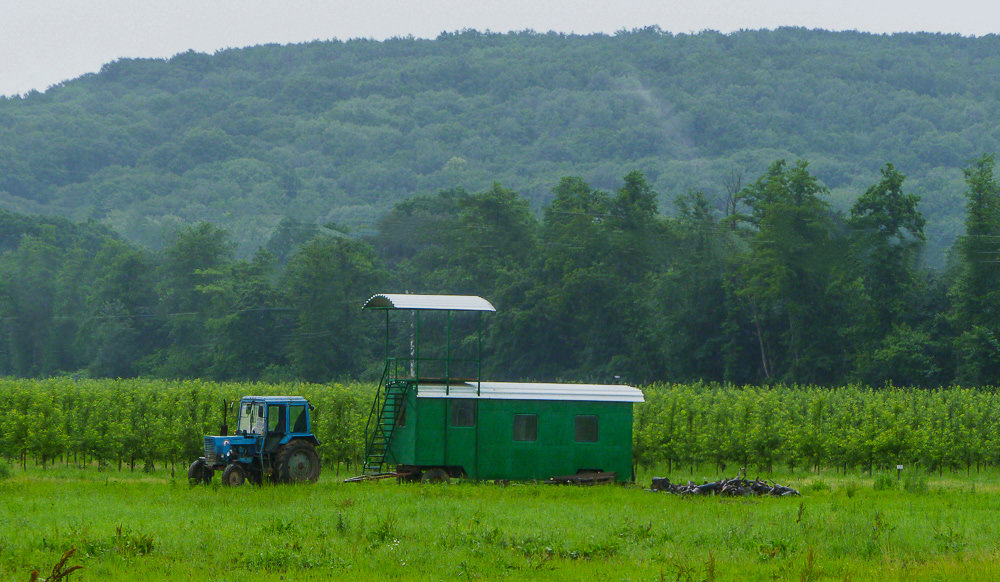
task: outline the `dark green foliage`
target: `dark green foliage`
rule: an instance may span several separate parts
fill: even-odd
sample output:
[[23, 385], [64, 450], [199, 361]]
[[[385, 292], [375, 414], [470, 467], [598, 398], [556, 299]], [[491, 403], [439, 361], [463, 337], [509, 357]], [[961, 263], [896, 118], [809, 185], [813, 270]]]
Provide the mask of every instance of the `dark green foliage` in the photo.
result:
[[156, 347], [156, 342], [161, 336], [159, 320], [155, 315], [158, 299], [155, 289], [153, 271], [153, 258], [123, 242], [108, 241], [95, 257], [96, 266], [90, 267], [94, 275], [89, 281], [84, 318], [77, 336], [77, 344], [90, 375], [97, 377], [131, 377], [137, 374], [139, 361]]
[[292, 310], [287, 307], [280, 293], [273, 284], [276, 273], [273, 256], [261, 250], [251, 261], [241, 262], [228, 266], [223, 277], [216, 282], [201, 289], [210, 306], [210, 314], [205, 323], [211, 342], [211, 362], [208, 367], [210, 377], [221, 379], [253, 380], [265, 377], [268, 368], [286, 365], [287, 338], [292, 329]]
[[[677, 199], [678, 215], [669, 228], [675, 247], [670, 267], [651, 276], [648, 283], [650, 292], [645, 295], [642, 311], [649, 324], [640, 328], [646, 330], [646, 348], [650, 353], [650, 377], [684, 379], [732, 377], [732, 374], [723, 374], [721, 363], [726, 361], [726, 343], [735, 343], [726, 334], [726, 321], [735, 298], [727, 292], [726, 279], [731, 257], [739, 242], [733, 230], [719, 220], [702, 191], [693, 191]], [[738, 381], [748, 381], [748, 377], [737, 377]]]
[[1000, 189], [993, 175], [994, 157], [986, 154], [965, 170], [967, 206], [966, 233], [957, 243], [960, 270], [952, 291], [954, 299], [953, 321], [959, 333], [955, 343], [957, 381], [971, 386], [992, 381], [1000, 376], [1000, 274]]
[[[628, 172], [612, 195], [575, 176], [561, 179], [538, 220], [522, 196], [498, 184], [473, 194], [457, 187], [397, 204], [371, 237], [285, 219], [268, 245], [249, 259], [237, 259], [229, 232], [208, 223], [180, 228], [162, 252], [143, 251], [117, 239], [99, 227], [8, 215], [8, 233], [19, 240], [0, 255], [0, 372], [18, 376], [85, 375], [89, 376], [329, 381], [338, 378], [376, 377], [381, 370], [381, 319], [359, 308], [375, 292], [482, 294], [499, 308], [484, 317], [484, 378], [498, 380], [564, 380], [645, 382], [666, 379], [744, 383], [787, 383], [940, 386], [950, 383], [991, 384], [1000, 372], [1000, 328], [991, 280], [994, 262], [980, 257], [995, 250], [988, 234], [1000, 206], [989, 155], [967, 169], [970, 203], [968, 234], [956, 245], [955, 266], [944, 275], [929, 274], [917, 264], [924, 222], [915, 197], [902, 191], [902, 175], [887, 163], [882, 180], [865, 191], [847, 219], [830, 208], [828, 190], [803, 162], [777, 161], [747, 187], [731, 173], [724, 215], [701, 190], [675, 198], [676, 215], [667, 218], [658, 213], [658, 195], [640, 171]], [[456, 318], [452, 329], [462, 359], [476, 353], [477, 318]], [[420, 334], [428, 351], [444, 345], [429, 323]], [[391, 330], [391, 341], [409, 344], [410, 325]]]
[[319, 236], [300, 249], [292, 258], [284, 274], [281, 286], [289, 308], [294, 316], [287, 354], [294, 375], [307, 380], [323, 382], [339, 377], [357, 377], [374, 363], [379, 344], [376, 328], [371, 319], [361, 312], [360, 305], [377, 289], [381, 288], [383, 277], [372, 247], [364, 242], [329, 236]]
[[826, 378], [841, 376], [846, 370], [843, 360], [846, 348], [838, 334], [849, 325], [855, 312], [850, 308], [852, 288], [842, 275], [845, 240], [837, 235], [837, 221], [825, 199], [829, 192], [808, 171], [806, 162], [801, 161], [790, 167], [780, 160], [770, 166], [766, 174], [738, 194], [737, 202], [747, 209], [743, 216], [735, 216], [748, 224], [749, 250], [735, 274], [734, 290], [752, 320], [760, 354], [760, 380], [773, 380], [821, 382]]
[[156, 350], [142, 365], [142, 371], [157, 376], [176, 378], [202, 376], [210, 363], [211, 345], [205, 323], [211, 313], [209, 293], [224, 279], [226, 267], [231, 260], [232, 246], [225, 231], [207, 222], [180, 230], [165, 250], [157, 271], [158, 315], [164, 323], [163, 329], [167, 338], [166, 345]]
[[874, 307], [870, 329], [875, 339], [885, 335], [893, 323], [913, 321], [916, 297], [922, 292], [918, 276], [917, 259], [924, 237], [925, 219], [918, 209], [919, 197], [902, 192], [903, 176], [890, 163], [882, 169], [882, 180], [868, 189], [851, 208], [849, 224], [856, 231], [854, 250], [867, 295]]

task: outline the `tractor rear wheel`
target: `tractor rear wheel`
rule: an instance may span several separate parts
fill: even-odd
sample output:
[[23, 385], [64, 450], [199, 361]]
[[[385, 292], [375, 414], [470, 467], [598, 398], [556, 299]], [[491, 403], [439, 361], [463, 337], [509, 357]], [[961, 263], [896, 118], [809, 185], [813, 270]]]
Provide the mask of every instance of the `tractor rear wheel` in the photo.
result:
[[294, 440], [285, 445], [278, 454], [277, 463], [277, 469], [278, 481], [284, 483], [291, 483], [314, 482], [318, 479], [321, 469], [319, 456], [313, 445], [307, 441], [301, 440]]
[[206, 484], [206, 485], [210, 483], [214, 474], [214, 470], [205, 463], [204, 459], [199, 458], [190, 465], [188, 471], [188, 479], [190, 485]]
[[237, 463], [230, 463], [224, 470], [222, 474], [222, 484], [226, 486], [242, 486], [246, 481], [247, 477], [247, 473], [243, 466]]

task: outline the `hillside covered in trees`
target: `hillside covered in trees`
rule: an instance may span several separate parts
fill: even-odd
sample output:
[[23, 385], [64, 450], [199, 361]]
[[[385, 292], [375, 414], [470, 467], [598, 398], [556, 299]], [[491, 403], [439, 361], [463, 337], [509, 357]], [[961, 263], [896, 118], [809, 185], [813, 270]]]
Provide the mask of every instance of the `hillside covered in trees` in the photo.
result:
[[0, 99], [0, 205], [11, 211], [97, 221], [146, 248], [163, 249], [182, 226], [204, 221], [226, 228], [240, 258], [288, 233], [287, 224], [324, 225], [372, 236], [375, 222], [402, 200], [454, 188], [483, 192], [496, 182], [523, 195], [537, 214], [552, 200], [552, 188], [565, 176], [578, 176], [595, 188], [613, 192], [625, 174], [638, 169], [658, 193], [661, 213], [675, 215], [674, 198], [694, 188], [704, 191], [709, 206], [724, 214], [732, 194], [767, 170], [774, 159], [809, 160], [811, 174], [828, 189], [831, 207], [846, 213], [889, 161], [907, 177], [907, 190], [920, 196], [930, 262], [940, 269], [953, 239], [962, 232], [963, 168], [985, 152], [1000, 151], [1000, 39], [920, 34], [881, 35], [796, 29], [686, 35], [647, 29], [613, 35], [452, 33], [433, 39], [356, 40], [227, 50], [213, 55], [184, 53], [167, 60], [120, 60], [42, 93]]

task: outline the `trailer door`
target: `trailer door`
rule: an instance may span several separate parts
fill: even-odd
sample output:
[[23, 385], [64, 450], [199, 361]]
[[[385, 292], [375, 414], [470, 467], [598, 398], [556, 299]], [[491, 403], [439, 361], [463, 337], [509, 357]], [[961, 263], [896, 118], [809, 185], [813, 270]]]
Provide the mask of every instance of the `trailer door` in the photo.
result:
[[446, 437], [445, 449], [446, 453], [445, 464], [451, 467], [461, 467], [469, 478], [477, 478], [476, 457], [476, 449], [478, 442], [478, 403], [476, 399], [470, 398], [448, 398]]

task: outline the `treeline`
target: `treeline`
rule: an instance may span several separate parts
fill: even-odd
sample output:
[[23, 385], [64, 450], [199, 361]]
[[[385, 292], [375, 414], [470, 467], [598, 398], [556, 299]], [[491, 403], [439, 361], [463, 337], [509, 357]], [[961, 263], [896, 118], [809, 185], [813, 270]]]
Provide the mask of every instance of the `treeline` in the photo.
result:
[[[1000, 467], [1000, 400], [994, 390], [952, 388], [937, 390], [890, 388], [879, 390], [854, 385], [834, 388], [807, 386], [737, 387], [731, 385], [659, 383], [643, 387], [646, 402], [634, 406], [633, 461], [639, 466], [686, 472], [711, 465], [722, 474], [733, 474], [738, 467], [768, 472], [776, 467], [825, 468], [848, 472], [893, 469], [899, 463], [907, 469], [978, 471], [982, 466]], [[24, 381], [0, 380], [0, 456], [13, 463], [97, 467], [116, 470], [170, 468], [183, 474], [188, 464], [202, 454], [203, 434], [218, 434], [224, 403], [248, 394], [300, 394], [313, 403], [313, 430], [320, 440], [323, 460], [328, 467], [353, 471], [364, 454], [363, 430], [375, 386], [371, 384], [285, 384], [219, 383], [198, 381], [92, 380], [53, 379]]]
[[265, 242], [282, 217], [366, 227], [409, 196], [457, 186], [474, 193], [498, 181], [527, 197], [536, 211], [550, 200], [550, 189], [562, 176], [580, 176], [596, 188], [612, 191], [626, 171], [640, 168], [655, 189], [672, 195], [700, 187], [712, 199], [725, 193], [722, 177], [734, 167], [756, 176], [775, 158], [807, 158], [842, 210], [875, 178], [880, 164], [891, 159], [910, 176], [909, 188], [923, 197], [931, 255], [937, 265], [960, 229], [962, 176], [958, 168], [980, 152], [1000, 150], [995, 120], [1000, 118], [1000, 38], [931, 34], [882, 35], [797, 29], [675, 34], [649, 28], [607, 36], [525, 32], [500, 34], [464, 31], [432, 39], [351, 40], [225, 50], [212, 55], [187, 52], [168, 59], [123, 59], [42, 93], [0, 99], [0, 204], [8, 210], [99, 220], [143, 247], [162, 248], [162, 234], [184, 223], [210, 222], [228, 230], [244, 258]]
[[493, 301], [499, 312], [486, 317], [484, 377], [496, 380], [551, 379], [608, 381], [617, 376], [631, 382], [704, 380], [742, 384], [792, 383], [930, 386], [994, 384], [1000, 376], [1000, 237], [1000, 194], [989, 155], [966, 167], [967, 230], [953, 248], [951, 268], [940, 274], [919, 267], [924, 223], [916, 196], [907, 192], [903, 175], [889, 163], [846, 214], [831, 210], [828, 191], [802, 162], [777, 161], [747, 185], [732, 175], [724, 212], [715, 211], [705, 195], [695, 190], [677, 198], [678, 215], [660, 216], [658, 196], [640, 172], [629, 172], [616, 192], [598, 191], [579, 178], [562, 178], [539, 218], [522, 196], [497, 184], [477, 194], [454, 189], [401, 202], [379, 222], [377, 233], [360, 238], [290, 220], [251, 259], [236, 259], [228, 232], [206, 223], [180, 229], [161, 253], [136, 248], [93, 226], [2, 214], [5, 249], [0, 260], [0, 374], [22, 376], [148, 377], [321, 382], [343, 378], [376, 378], [381, 368], [380, 318], [359, 311], [365, 299], [377, 292], [478, 294]]
[[[28, 228], [0, 257], [0, 329], [0, 374], [35, 378], [70, 372], [78, 376], [249, 379], [299, 378], [325, 381], [335, 377], [356, 377], [375, 363], [370, 356], [376, 344], [371, 324], [361, 321], [360, 300], [384, 286], [385, 273], [370, 243], [329, 235], [312, 236], [316, 228], [289, 226], [290, 238], [307, 237], [284, 263], [263, 248], [249, 260], [234, 260], [232, 243], [227, 232], [207, 223], [181, 228], [161, 253], [140, 249], [99, 228], [74, 227], [65, 221], [40, 220], [37, 228]], [[8, 212], [0, 215], [5, 224], [28, 222]]]

